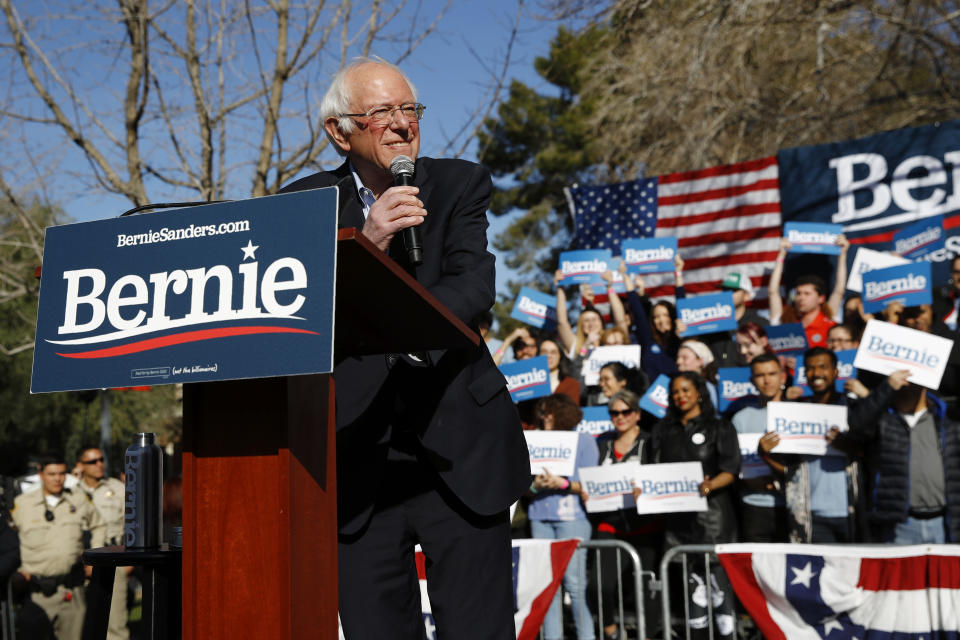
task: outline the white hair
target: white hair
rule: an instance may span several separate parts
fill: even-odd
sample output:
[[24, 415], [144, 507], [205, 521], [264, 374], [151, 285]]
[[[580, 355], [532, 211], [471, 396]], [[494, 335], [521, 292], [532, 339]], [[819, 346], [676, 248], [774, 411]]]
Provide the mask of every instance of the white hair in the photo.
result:
[[[347, 79], [350, 74], [359, 67], [366, 64], [377, 64], [388, 68], [398, 73], [408, 85], [415, 101], [418, 97], [416, 88], [408, 76], [397, 66], [377, 56], [371, 57], [357, 57], [352, 60], [335, 74], [327, 91], [322, 99], [320, 106], [321, 123], [332, 117], [338, 118], [337, 128], [344, 134], [352, 133], [355, 128], [355, 122], [350, 118], [339, 115], [350, 111], [351, 107], [352, 97]], [[345, 156], [346, 152], [341, 148], [331, 136], [327, 133], [328, 140], [341, 156]]]

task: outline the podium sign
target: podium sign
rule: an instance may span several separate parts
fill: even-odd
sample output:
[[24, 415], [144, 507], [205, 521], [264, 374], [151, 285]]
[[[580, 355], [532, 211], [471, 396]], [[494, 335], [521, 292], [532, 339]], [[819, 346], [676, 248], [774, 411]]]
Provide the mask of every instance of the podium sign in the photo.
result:
[[337, 190], [331, 188], [48, 228], [46, 232], [31, 392], [43, 392], [223, 380], [331, 372], [333, 367], [333, 324], [337, 226]]

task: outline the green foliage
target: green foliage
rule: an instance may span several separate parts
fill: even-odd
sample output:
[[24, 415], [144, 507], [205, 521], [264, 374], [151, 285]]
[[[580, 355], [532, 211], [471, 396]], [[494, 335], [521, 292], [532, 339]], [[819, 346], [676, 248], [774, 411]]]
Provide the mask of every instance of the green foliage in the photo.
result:
[[497, 216], [520, 210], [520, 214], [492, 244], [505, 257], [506, 265], [522, 276], [522, 282], [509, 282], [509, 298], [502, 296], [494, 311], [503, 333], [517, 324], [507, 318], [517, 291], [524, 283], [550, 292], [558, 252], [568, 247], [573, 225], [562, 189], [578, 181], [593, 180], [597, 174], [594, 132], [588, 124], [594, 108], [592, 100], [579, 95], [587, 60], [603, 43], [608, 31], [600, 25], [593, 25], [579, 34], [561, 27], [552, 42], [549, 56], [536, 58], [534, 65], [538, 74], [553, 86], [549, 95], [516, 81], [511, 84], [508, 97], [499, 107], [496, 119], [488, 119], [479, 135], [480, 159], [499, 180], [491, 207], [492, 213]]

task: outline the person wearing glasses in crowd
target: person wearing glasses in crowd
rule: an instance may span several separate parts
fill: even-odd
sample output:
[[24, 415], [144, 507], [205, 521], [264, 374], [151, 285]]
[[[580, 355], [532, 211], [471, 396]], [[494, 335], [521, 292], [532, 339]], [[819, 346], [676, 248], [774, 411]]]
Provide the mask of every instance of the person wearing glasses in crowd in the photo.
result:
[[[614, 430], [601, 435], [597, 439], [600, 466], [641, 461], [649, 435], [640, 427], [641, 411], [639, 405], [639, 395], [625, 388], [612, 393], [607, 404]], [[662, 519], [638, 514], [634, 505], [630, 504], [617, 511], [596, 513], [591, 516], [594, 526], [596, 540], [620, 540], [631, 544], [641, 556], [642, 567], [656, 567], [659, 561], [658, 555], [662, 542]], [[602, 627], [606, 638], [619, 638], [620, 629], [616, 618], [618, 595], [618, 579], [617, 554], [612, 550], [605, 550], [600, 553], [601, 599], [603, 616]], [[651, 622], [656, 616], [648, 615], [658, 610], [645, 591], [647, 619]], [[621, 570], [629, 572], [628, 563], [621, 563]], [[633, 583], [625, 576], [623, 584]]]
[[64, 485], [67, 475], [67, 467], [62, 456], [51, 455], [42, 459], [38, 466], [41, 482], [40, 488], [18, 496], [11, 514], [19, 535], [21, 564], [18, 572], [27, 583], [33, 601], [44, 610], [51, 622], [58, 640], [80, 640], [86, 607], [83, 586], [90, 568], [82, 566], [81, 555], [84, 549], [84, 534], [89, 531], [91, 548], [104, 547], [106, 527], [96, 508], [82, 491], [65, 489]]
[[[371, 638], [419, 639], [425, 634], [414, 548], [419, 543], [426, 559], [427, 588], [439, 637], [504, 639], [515, 637], [512, 557], [509, 509], [530, 484], [529, 456], [517, 410], [485, 344], [418, 352], [345, 357], [335, 364], [337, 426], [339, 613], [345, 636], [353, 640]], [[309, 175], [284, 188], [283, 192], [326, 187], [338, 187], [338, 226], [355, 229], [411, 275], [449, 311], [469, 327], [477, 329], [476, 318], [495, 303], [495, 257], [487, 250], [487, 210], [492, 197], [492, 180], [487, 169], [465, 160], [418, 157], [424, 107], [408, 77], [397, 67], [379, 59], [364, 58], [348, 63], [334, 76], [319, 108], [328, 140], [346, 161], [337, 169]], [[389, 166], [401, 154], [414, 161], [413, 185], [396, 187]], [[402, 242], [401, 230], [418, 226], [422, 241], [422, 262], [414, 264]], [[352, 273], [355, 288], [370, 285]]]
[[[108, 545], [119, 545], [123, 543], [124, 514], [124, 484], [115, 478], [107, 477], [105, 473], [106, 464], [103, 452], [98, 447], [84, 447], [77, 459], [81, 474], [79, 487], [88, 497], [97, 509], [106, 527], [105, 535]], [[107, 640], [125, 640], [129, 637], [127, 603], [127, 586], [133, 567], [118, 567], [115, 576], [109, 622]]]

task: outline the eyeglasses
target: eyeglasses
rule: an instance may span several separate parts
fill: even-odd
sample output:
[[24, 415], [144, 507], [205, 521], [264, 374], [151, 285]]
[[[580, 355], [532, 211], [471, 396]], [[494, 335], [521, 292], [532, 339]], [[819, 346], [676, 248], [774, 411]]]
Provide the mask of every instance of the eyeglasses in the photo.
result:
[[609, 414], [611, 418], [625, 416], [629, 414], [635, 411], [631, 409], [623, 410], [617, 410], [609, 409]]
[[396, 112], [400, 111], [406, 120], [413, 122], [422, 119], [426, 106], [420, 103], [409, 103], [397, 106], [380, 106], [372, 108], [365, 113], [345, 113], [339, 114], [339, 117], [366, 117], [370, 119], [370, 123], [374, 125], [387, 125], [393, 122]]
[[104, 457], [101, 456], [101, 457], [88, 460], [81, 460], [81, 464], [95, 464], [99, 463], [104, 462]]

